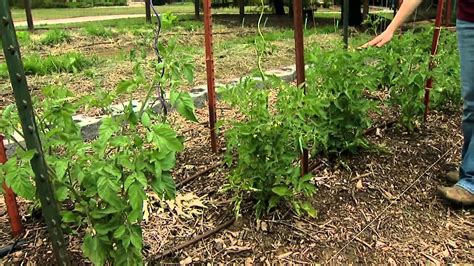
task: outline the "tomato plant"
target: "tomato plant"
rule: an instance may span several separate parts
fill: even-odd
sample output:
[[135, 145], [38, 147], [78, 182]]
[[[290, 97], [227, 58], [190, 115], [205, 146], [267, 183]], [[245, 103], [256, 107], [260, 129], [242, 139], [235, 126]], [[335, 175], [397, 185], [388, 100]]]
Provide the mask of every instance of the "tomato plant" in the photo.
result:
[[[160, 198], [169, 199], [175, 197], [175, 185], [171, 174], [176, 162], [176, 153], [183, 150], [183, 139], [174, 131], [163, 113], [156, 113], [146, 105], [155, 93], [157, 84], [164, 86], [169, 93], [172, 107], [185, 117], [196, 122], [193, 102], [189, 94], [178, 90], [184, 79], [192, 83], [193, 75], [192, 59], [182, 54], [178, 55], [172, 54], [176, 43], [173, 39], [168, 46], [162, 46], [162, 52], [165, 58], [162, 62], [152, 64], [156, 71], [152, 77], [146, 77], [141, 67], [148, 63], [145, 56], [133, 56], [135, 64], [133, 79], [121, 81], [115, 91], [94, 96], [77, 97], [65, 87], [47, 87], [42, 90], [44, 99], [40, 101], [36, 99], [37, 120], [46, 160], [53, 183], [56, 199], [63, 207], [61, 212], [64, 229], [70, 232], [85, 232], [82, 248], [85, 256], [98, 266], [108, 263], [116, 264], [135, 265], [143, 263], [141, 252], [143, 245], [140, 223], [143, 216], [143, 203], [147, 198], [147, 191], [152, 189]], [[112, 115], [102, 119], [98, 132], [98, 137], [92, 140], [84, 140], [80, 128], [73, 119], [73, 115], [82, 107], [104, 107], [109, 105], [112, 101], [126, 97], [136, 91], [145, 91], [146, 97], [142, 106], [137, 109], [130, 100], [121, 114]], [[32, 158], [34, 151], [23, 151], [20, 142], [14, 157], [0, 168], [0, 181], [4, 180], [19, 195], [32, 201], [35, 197], [30, 166], [27, 162]], [[0, 132], [4, 132], [9, 140], [16, 141], [14, 133], [19, 132], [17, 111], [11, 105], [2, 114], [0, 125]]]

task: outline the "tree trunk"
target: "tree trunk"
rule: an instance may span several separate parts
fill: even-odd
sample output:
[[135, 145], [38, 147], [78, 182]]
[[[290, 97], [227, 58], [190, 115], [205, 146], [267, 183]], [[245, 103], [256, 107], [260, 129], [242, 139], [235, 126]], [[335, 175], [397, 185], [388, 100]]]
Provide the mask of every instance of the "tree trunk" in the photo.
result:
[[245, 0], [238, 0], [239, 10], [240, 21], [242, 21], [245, 15]]
[[369, 0], [364, 0], [363, 5], [363, 20], [366, 20], [368, 16], [369, 10]]
[[200, 0], [194, 0], [195, 17], [198, 21], [200, 18]]
[[[361, 0], [350, 0], [349, 3], [349, 26], [360, 26], [363, 20], [362, 18], [361, 5]], [[344, 10], [343, 9], [343, 1], [341, 1], [341, 10]], [[341, 11], [341, 20], [343, 20], [342, 15], [343, 12]]]
[[278, 15], [283, 15], [281, 16], [285, 15], [284, 3], [283, 0], [274, 0], [273, 3], [274, 1], [275, 14]]
[[292, 13], [294, 13], [293, 10], [293, 1], [291, 0], [289, 2], [289, 17], [292, 18], [294, 14]]
[[151, 0], [145, 0], [145, 5], [146, 17], [146, 21], [147, 23], [151, 23], [151, 12], [150, 1], [153, 1]]
[[34, 29], [33, 19], [32, 15], [31, 6], [31, 0], [24, 0], [25, 10], [27, 21], [28, 29], [29, 31], [33, 31]]

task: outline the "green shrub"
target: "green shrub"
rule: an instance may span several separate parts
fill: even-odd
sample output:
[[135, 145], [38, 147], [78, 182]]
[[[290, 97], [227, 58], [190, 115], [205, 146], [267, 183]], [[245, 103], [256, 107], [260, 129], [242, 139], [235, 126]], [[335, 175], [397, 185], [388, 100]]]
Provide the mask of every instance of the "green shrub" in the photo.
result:
[[70, 35], [67, 31], [58, 29], [54, 29], [48, 31], [45, 36], [41, 39], [40, 43], [44, 45], [54, 45], [59, 44], [64, 42], [68, 42], [72, 39]]

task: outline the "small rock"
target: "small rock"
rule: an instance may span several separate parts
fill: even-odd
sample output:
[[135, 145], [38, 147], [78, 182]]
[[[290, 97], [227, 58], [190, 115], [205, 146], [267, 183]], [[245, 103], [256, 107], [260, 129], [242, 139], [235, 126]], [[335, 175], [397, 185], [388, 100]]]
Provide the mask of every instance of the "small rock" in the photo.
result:
[[43, 245], [43, 243], [42, 239], [37, 239], [39, 240], [35, 243], [35, 247], [37, 247], [37, 248]]
[[379, 249], [379, 248], [383, 248], [387, 246], [386, 244], [380, 241], [377, 241], [375, 247]]
[[224, 249], [224, 244], [222, 242], [218, 241], [216, 241], [215, 248], [217, 251], [220, 251]]
[[23, 251], [16, 251], [18, 252], [15, 252], [11, 255], [15, 258], [22, 258], [24, 255]]
[[249, 257], [245, 259], [245, 266], [250, 266], [254, 264], [253, 261], [254, 263], [254, 259], [251, 257]]
[[261, 230], [266, 232], [267, 230], [268, 232], [268, 226], [266, 222], [262, 221], [261, 220], [260, 226]]
[[356, 184], [356, 188], [360, 190], [361, 189], [363, 188], [363, 184], [361, 179], [359, 179], [359, 180]]

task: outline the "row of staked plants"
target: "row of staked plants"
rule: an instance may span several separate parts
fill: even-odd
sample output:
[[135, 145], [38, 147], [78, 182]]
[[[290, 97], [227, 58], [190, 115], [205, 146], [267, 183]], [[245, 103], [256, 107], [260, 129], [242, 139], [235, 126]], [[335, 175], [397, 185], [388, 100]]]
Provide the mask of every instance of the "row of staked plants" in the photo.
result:
[[[436, 109], [459, 109], [461, 101], [459, 79], [459, 61], [454, 34], [444, 32], [438, 56], [434, 58], [436, 68], [431, 74], [428, 70], [432, 31], [425, 29], [418, 33], [408, 32], [385, 47], [346, 51], [341, 49], [325, 50], [315, 48], [307, 52], [306, 84], [303, 89], [273, 76], [264, 77], [263, 81], [250, 78], [241, 80], [238, 85], [227, 88], [224, 99], [242, 115], [243, 119], [225, 121], [231, 128], [225, 132], [227, 143], [227, 163], [234, 166], [224, 189], [233, 192], [235, 212], [239, 215], [242, 201], [252, 199], [257, 218], [283, 204], [291, 206], [296, 213], [314, 216], [318, 213], [311, 204], [311, 198], [317, 191], [310, 174], [302, 176], [298, 158], [304, 149], [308, 149], [311, 155], [339, 155], [343, 153], [353, 153], [373, 147], [364, 134], [377, 120], [383, 119], [382, 110], [389, 108], [398, 116], [399, 129], [411, 132], [418, 130], [423, 121], [425, 83], [430, 74], [435, 76], [435, 86], [431, 93], [432, 97], [431, 106]], [[381, 100], [377, 95], [387, 95]]]
[[[172, 199], [175, 195], [175, 183], [171, 174], [176, 162], [176, 154], [184, 149], [184, 141], [171, 126], [163, 112], [159, 112], [145, 106], [138, 109], [132, 105], [132, 98], [120, 115], [110, 115], [102, 120], [97, 137], [91, 140], [84, 139], [80, 128], [73, 118], [80, 108], [88, 109], [94, 107], [106, 109], [115, 101], [125, 99], [134, 93], [143, 92], [148, 103], [160, 94], [156, 85], [161, 84], [168, 94], [171, 106], [188, 120], [196, 121], [193, 102], [189, 93], [180, 91], [185, 82], [193, 83], [193, 72], [192, 57], [175, 52], [177, 45], [176, 40], [168, 40], [167, 45], [160, 45], [160, 50], [164, 58], [162, 62], [149, 62], [145, 53], [132, 52], [130, 57], [134, 62], [133, 77], [120, 83], [113, 92], [79, 97], [65, 87], [47, 87], [42, 90], [42, 100], [34, 99], [38, 126], [47, 164], [54, 188], [56, 200], [61, 210], [63, 230], [70, 234], [79, 235], [83, 240], [82, 250], [85, 256], [96, 265], [112, 264], [117, 265], [143, 265], [142, 250], [143, 246], [141, 224], [143, 217], [143, 205], [151, 190], [163, 199]], [[36, 151], [26, 149], [15, 136], [21, 135], [17, 108], [12, 104], [1, 113], [0, 132], [5, 135], [8, 141], [17, 143], [16, 151], [6, 164], [0, 166], [0, 183], [4, 181], [21, 197], [38, 203], [32, 169], [29, 162]], [[157, 73], [153, 76], [146, 76], [142, 68], [149, 63]]]

